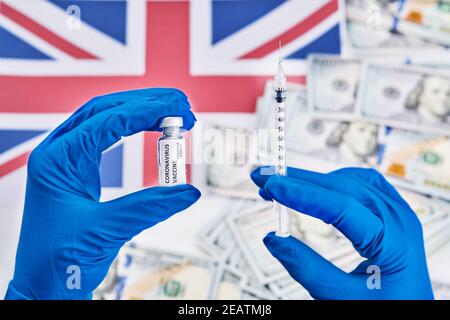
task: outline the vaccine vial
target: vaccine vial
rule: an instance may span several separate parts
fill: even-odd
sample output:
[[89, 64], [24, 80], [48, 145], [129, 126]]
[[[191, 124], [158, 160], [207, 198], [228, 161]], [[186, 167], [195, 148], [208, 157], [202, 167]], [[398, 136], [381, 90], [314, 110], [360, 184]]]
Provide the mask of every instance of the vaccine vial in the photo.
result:
[[162, 135], [158, 140], [158, 149], [159, 183], [163, 186], [169, 186], [181, 184], [186, 184], [186, 163], [185, 142], [181, 130], [183, 123], [183, 117], [166, 117], [161, 121], [160, 126], [162, 129]]

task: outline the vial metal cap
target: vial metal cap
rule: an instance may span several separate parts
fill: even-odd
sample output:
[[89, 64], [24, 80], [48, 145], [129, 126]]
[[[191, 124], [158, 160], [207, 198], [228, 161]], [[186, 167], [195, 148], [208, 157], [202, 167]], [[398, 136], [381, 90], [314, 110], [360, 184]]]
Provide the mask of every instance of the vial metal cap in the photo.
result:
[[183, 118], [181, 117], [166, 117], [164, 118], [163, 118], [159, 126], [160, 128], [175, 127], [182, 127], [183, 125]]

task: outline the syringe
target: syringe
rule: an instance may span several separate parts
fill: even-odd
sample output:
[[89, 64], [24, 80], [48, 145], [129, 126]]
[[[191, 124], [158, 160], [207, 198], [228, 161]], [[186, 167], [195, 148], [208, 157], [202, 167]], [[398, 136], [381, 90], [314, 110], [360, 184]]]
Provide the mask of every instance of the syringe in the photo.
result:
[[[277, 72], [274, 78], [275, 104], [275, 118], [276, 116], [275, 125], [276, 134], [275, 155], [275, 174], [282, 176], [286, 176], [286, 169], [285, 148], [286, 144], [285, 123], [285, 111], [286, 89], [286, 79], [281, 58], [281, 43], [280, 45], [280, 52]], [[278, 228], [277, 235], [283, 237], [289, 237], [290, 225], [289, 213], [286, 207], [274, 200], [274, 210], [278, 217]]]

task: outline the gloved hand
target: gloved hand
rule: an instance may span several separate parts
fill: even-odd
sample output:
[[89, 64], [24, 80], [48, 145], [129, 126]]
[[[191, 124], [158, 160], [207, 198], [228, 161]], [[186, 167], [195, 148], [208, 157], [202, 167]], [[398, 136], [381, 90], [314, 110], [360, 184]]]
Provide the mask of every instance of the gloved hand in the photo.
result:
[[[347, 168], [324, 174], [292, 168], [288, 168], [286, 177], [266, 175], [259, 167], [251, 175], [253, 180], [260, 188], [260, 195], [267, 200], [275, 200], [291, 208], [322, 220], [326, 223], [331, 224], [343, 233], [351, 242], [360, 255], [366, 259], [351, 272], [347, 273], [338, 268], [302, 242], [291, 236], [285, 238], [269, 233], [264, 239], [264, 243], [273, 256], [278, 259], [294, 279], [300, 283], [315, 299], [433, 299], [432, 291], [426, 263], [421, 225], [413, 211], [392, 186], [375, 169]], [[380, 289], [374, 288], [375, 282], [370, 281], [378, 267], [380, 272]]]
[[189, 207], [200, 197], [200, 192], [190, 184], [171, 187], [157, 187], [145, 189], [108, 202], [99, 202], [100, 190], [99, 166], [101, 153], [123, 137], [145, 130], [158, 130], [159, 119], [168, 116], [183, 116], [184, 128], [189, 130], [194, 124], [195, 120], [186, 96], [179, 90], [154, 88], [109, 94], [90, 100], [50, 134], [31, 154], [28, 163], [28, 174], [24, 212], [14, 274], [6, 295], [6, 299], [90, 299], [92, 291], [100, 284], [121, 247], [134, 236], [146, 229]]

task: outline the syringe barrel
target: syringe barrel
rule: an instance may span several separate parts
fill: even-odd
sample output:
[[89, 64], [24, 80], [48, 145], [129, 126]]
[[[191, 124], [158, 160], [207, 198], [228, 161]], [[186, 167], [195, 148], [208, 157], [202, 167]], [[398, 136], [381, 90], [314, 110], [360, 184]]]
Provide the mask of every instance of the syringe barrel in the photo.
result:
[[275, 126], [276, 134], [274, 155], [275, 165], [276, 174], [281, 175], [286, 175], [286, 170], [285, 149], [286, 145], [285, 128], [285, 105], [284, 101], [279, 103], [275, 103]]
[[[276, 102], [275, 109], [276, 125], [275, 123], [277, 138], [276, 136], [275, 155], [275, 174], [282, 176], [286, 176], [286, 169], [285, 148], [286, 144], [285, 137], [285, 91], [274, 90], [276, 94], [275, 98]], [[278, 218], [278, 229], [276, 233], [278, 236], [285, 237], [289, 236], [290, 230], [290, 218], [286, 207], [274, 200], [274, 211]]]
[[[285, 148], [286, 144], [285, 137], [285, 111], [286, 89], [286, 79], [284, 70], [282, 65], [281, 54], [281, 43], [280, 41], [279, 46], [280, 57], [276, 76], [274, 78], [275, 104], [275, 125], [277, 137], [275, 147], [276, 169], [276, 174], [282, 176], [286, 176], [286, 169]], [[279, 223], [277, 234], [279, 236], [285, 237], [289, 236], [290, 228], [289, 214], [286, 207], [275, 201], [274, 202], [274, 210], [278, 217]]]

